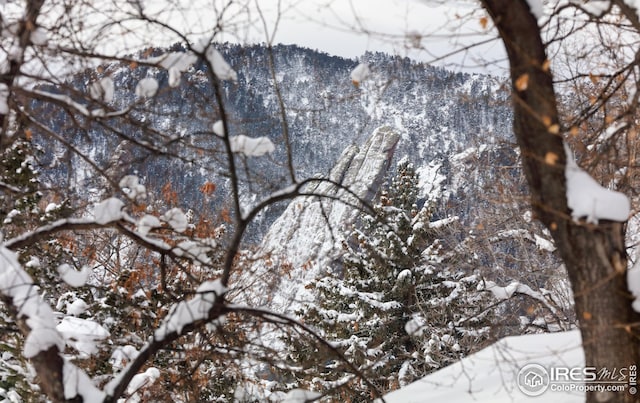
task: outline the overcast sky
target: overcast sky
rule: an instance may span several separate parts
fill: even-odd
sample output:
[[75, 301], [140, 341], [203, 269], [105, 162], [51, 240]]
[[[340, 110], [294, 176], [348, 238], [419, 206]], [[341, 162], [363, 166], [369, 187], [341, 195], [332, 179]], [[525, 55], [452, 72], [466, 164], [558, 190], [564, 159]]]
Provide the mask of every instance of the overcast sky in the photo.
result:
[[[383, 51], [437, 64], [458, 70], [484, 71], [483, 65], [504, 57], [502, 46], [496, 41], [472, 50], [444, 58], [444, 56], [469, 44], [491, 39], [494, 35], [481, 26], [480, 19], [484, 14], [473, 1], [399, 0], [301, 0], [291, 7], [286, 7], [277, 29], [275, 43], [297, 44], [343, 57], [356, 57], [367, 51]], [[266, 9], [276, 1], [262, 1]], [[499, 73], [502, 67], [492, 66], [490, 71]], [[275, 19], [269, 19], [272, 30]]]
[[[488, 24], [482, 24], [488, 19], [475, 0], [212, 0], [150, 0], [145, 2], [145, 13], [163, 23], [151, 28], [143, 22], [128, 19], [128, 15], [117, 7], [108, 10], [109, 2], [102, 3], [107, 8], [85, 18], [92, 21], [95, 28], [95, 40], [108, 53], [130, 53], [150, 44], [165, 46], [184, 40], [174, 33], [183, 31], [194, 44], [204, 39], [210, 40], [258, 43], [267, 41], [267, 37], [275, 32], [272, 43], [296, 44], [343, 57], [355, 58], [369, 51], [378, 51], [405, 56], [446, 67], [456, 71], [474, 71], [504, 74], [504, 63], [496, 65], [495, 59], [505, 59], [502, 47]], [[106, 36], [102, 24], [122, 17], [127, 23], [109, 24], [111, 36]], [[466, 46], [483, 41], [491, 41], [485, 45], [462, 51]], [[223, 33], [215, 38], [206, 38], [221, 27]], [[175, 32], [159, 28], [163, 24], [173, 27]], [[123, 2], [124, 9], [129, 4], [126, 0], [118, 0]]]

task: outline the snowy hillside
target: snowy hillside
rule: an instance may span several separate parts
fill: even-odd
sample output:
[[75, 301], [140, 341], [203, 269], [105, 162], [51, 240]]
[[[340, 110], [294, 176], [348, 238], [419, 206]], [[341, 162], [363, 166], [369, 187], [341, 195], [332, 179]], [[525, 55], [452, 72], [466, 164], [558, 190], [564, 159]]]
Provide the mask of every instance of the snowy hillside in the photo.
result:
[[[334, 394], [333, 390], [366, 399], [373, 390], [391, 391], [455, 362], [503, 336], [571, 328], [574, 323], [564, 275], [557, 268], [549, 233], [541, 232], [523, 207], [523, 181], [510, 135], [509, 97], [498, 78], [460, 74], [382, 54], [367, 54], [358, 60], [347, 60], [288, 45], [273, 48], [274, 71], [268, 70], [269, 48], [222, 45], [219, 49], [235, 73], [213, 93], [203, 64], [195, 64], [178, 77], [164, 69], [108, 64], [99, 73], [114, 81], [113, 109], [131, 107], [130, 120], [121, 121], [102, 115], [89, 129], [79, 126], [66, 129], [65, 110], [35, 102], [34, 108], [44, 108], [56, 130], [66, 130], [69, 145], [79, 152], [66, 154], [57, 143], [34, 131], [33, 137], [42, 149], [40, 174], [48, 186], [74, 189], [80, 199], [93, 206], [98, 225], [127, 218], [134, 235], [158, 250], [158, 260], [114, 239], [105, 239], [104, 269], [119, 296], [108, 303], [139, 307], [139, 300], [199, 294], [202, 280], [228, 276], [232, 284], [224, 300], [262, 319], [229, 324], [230, 339], [244, 343], [235, 369], [207, 392], [228, 397], [237, 393], [261, 400], [299, 387]], [[261, 309], [288, 316], [308, 327], [306, 334], [293, 334]], [[182, 302], [159, 313], [150, 301], [139, 315], [142, 323], [183, 310]], [[183, 276], [163, 271], [166, 260], [196, 259]], [[538, 296], [537, 300], [515, 288], [503, 299], [488, 289], [512, 285], [515, 278]], [[161, 341], [170, 328], [178, 338], [184, 322], [170, 320], [160, 327]], [[287, 365], [267, 366], [255, 357], [274, 354]], [[86, 91], [95, 71], [73, 81], [79, 91]], [[324, 338], [334, 350], [330, 355], [309, 334]], [[179, 238], [174, 247], [161, 238], [174, 229]], [[150, 49], [140, 56], [157, 61], [163, 50]], [[104, 329], [111, 334], [129, 330], [113, 323]], [[170, 57], [187, 57], [182, 48], [175, 45]], [[173, 225], [166, 214], [179, 211], [179, 225]], [[141, 274], [133, 261], [150, 270]], [[517, 256], [528, 256], [526, 268]], [[252, 149], [246, 139], [259, 139]], [[175, 287], [175, 293], [164, 293], [165, 287]], [[222, 113], [214, 105], [215, 101], [225, 106]], [[365, 385], [357, 378], [377, 383]], [[192, 235], [198, 242], [183, 239]]]
[[483, 403], [505, 403], [529, 401], [535, 402], [582, 403], [585, 398], [584, 392], [558, 391], [551, 387], [539, 396], [528, 396], [517, 387], [517, 377], [520, 369], [530, 364], [537, 364], [547, 369], [555, 367], [581, 368], [584, 364], [584, 355], [578, 330], [564, 333], [516, 336], [506, 338], [446, 368], [436, 372], [397, 391], [387, 394], [384, 398], [386, 403], [412, 403], [435, 402], [460, 403], [472, 402]]
[[[408, 156], [418, 167], [438, 165], [449, 182], [449, 191], [453, 193], [466, 185], [452, 175], [460, 170], [453, 166], [452, 156], [471, 147], [487, 146], [503, 148], [502, 141], [511, 137], [511, 115], [508, 95], [502, 80], [488, 76], [457, 73], [381, 53], [367, 53], [358, 60], [345, 59], [294, 46], [279, 45], [273, 48], [275, 67], [274, 75], [282, 98], [282, 111], [269, 68], [269, 50], [263, 46], [223, 45], [219, 49], [237, 73], [237, 83], [224, 82], [225, 105], [231, 133], [235, 135], [265, 135], [276, 145], [272, 158], [246, 159], [241, 184], [244, 206], [250, 205], [288, 180], [287, 169], [282, 117], [286, 119], [293, 166], [298, 179], [328, 174], [347, 145], [363, 144], [377, 127], [391, 126], [401, 137], [396, 150], [397, 157]], [[150, 118], [125, 128], [136, 136], [132, 142], [98, 129], [88, 131], [69, 130], [70, 141], [80, 150], [85, 150], [98, 165], [115, 175], [137, 174], [150, 192], [170, 184], [184, 205], [203, 205], [215, 211], [227, 204], [230, 184], [226, 177], [215, 173], [225, 169], [221, 159], [219, 139], [210, 133], [217, 120], [212, 102], [215, 98], [206, 84], [206, 66], [197, 64], [186, 72], [176, 91], [160, 91], [152, 102], [145, 103], [144, 108], [150, 110]], [[91, 170], [80, 157], [66, 155], [59, 145], [47, 143], [44, 138], [39, 140], [44, 150], [43, 164], [51, 168], [49, 172], [52, 183], [71, 181], [71, 187], [96, 192], [104, 185], [88, 174]], [[155, 78], [160, 87], [165, 87], [171, 78], [167, 71], [141, 68], [132, 71], [127, 64], [112, 63], [104, 67], [104, 74], [114, 81], [116, 106], [131, 102], [135, 84], [145, 78]], [[159, 149], [175, 153], [180, 159], [152, 159], [153, 151], [144, 147], [148, 140], [139, 128], [176, 133], [170, 138], [162, 139]], [[282, 210], [270, 209], [253, 224], [252, 240], [256, 242]], [[360, 62], [366, 63], [372, 72], [357, 87], [352, 83], [350, 72]], [[95, 71], [76, 77], [74, 85], [84, 92]], [[207, 195], [193, 191], [207, 182], [215, 183], [216, 191]], [[54, 126], [64, 127], [65, 114], [61, 112], [53, 117]], [[190, 152], [196, 147], [210, 151], [196, 158]], [[144, 56], [162, 54], [162, 50], [156, 49]], [[188, 136], [184, 133], [199, 132], [203, 135]], [[172, 50], [182, 51], [177, 44]]]

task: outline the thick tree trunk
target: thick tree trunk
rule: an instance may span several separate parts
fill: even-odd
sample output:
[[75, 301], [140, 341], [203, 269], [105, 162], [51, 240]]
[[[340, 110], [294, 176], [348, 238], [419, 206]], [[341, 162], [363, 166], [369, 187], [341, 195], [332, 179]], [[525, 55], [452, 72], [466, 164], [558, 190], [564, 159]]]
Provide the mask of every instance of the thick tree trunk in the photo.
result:
[[[572, 220], [567, 204], [564, 169], [566, 161], [551, 73], [537, 22], [525, 0], [483, 0], [483, 4], [493, 20], [505, 45], [509, 59], [514, 102], [514, 132], [521, 150], [523, 168], [530, 187], [532, 207], [536, 215], [551, 231], [570, 278], [584, 347], [587, 366], [613, 371], [640, 362], [638, 352], [638, 326], [640, 316], [632, 310], [626, 279], [625, 223], [601, 221], [597, 226]], [[587, 392], [587, 402], [632, 402], [635, 398], [626, 391], [621, 393]]]

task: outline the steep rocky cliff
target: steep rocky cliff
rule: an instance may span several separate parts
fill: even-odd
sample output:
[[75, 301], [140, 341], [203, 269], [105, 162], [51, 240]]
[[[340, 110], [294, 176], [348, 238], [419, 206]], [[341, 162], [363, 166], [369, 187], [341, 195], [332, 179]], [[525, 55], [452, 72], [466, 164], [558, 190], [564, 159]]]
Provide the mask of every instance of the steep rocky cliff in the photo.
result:
[[347, 231], [375, 196], [390, 166], [400, 135], [390, 127], [384, 126], [375, 130], [366, 142], [360, 147], [353, 145], [346, 148], [327, 179], [304, 189], [306, 196], [293, 200], [281, 216], [275, 221], [266, 234], [255, 255], [257, 263], [253, 266], [252, 274], [263, 281], [270, 293], [257, 297], [262, 299], [261, 304], [269, 303], [272, 308], [283, 311], [292, 311], [302, 301], [309, 297], [302, 285], [332, 269], [331, 265], [342, 253], [341, 244]]

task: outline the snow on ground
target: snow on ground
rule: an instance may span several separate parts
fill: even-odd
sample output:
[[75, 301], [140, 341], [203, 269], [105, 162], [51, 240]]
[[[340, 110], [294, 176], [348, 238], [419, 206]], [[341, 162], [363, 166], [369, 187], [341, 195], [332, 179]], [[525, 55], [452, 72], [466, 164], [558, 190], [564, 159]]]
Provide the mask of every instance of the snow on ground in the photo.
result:
[[562, 367], [583, 367], [584, 358], [579, 330], [568, 332], [507, 337], [488, 347], [403, 388], [388, 394], [384, 398], [386, 403], [438, 402], [457, 403], [468, 402], [505, 403], [529, 401], [573, 403], [584, 402], [585, 397], [583, 392], [559, 392], [550, 387], [538, 397], [531, 397], [520, 391], [516, 382], [520, 369], [529, 364], [537, 364], [547, 369], [555, 366]]

